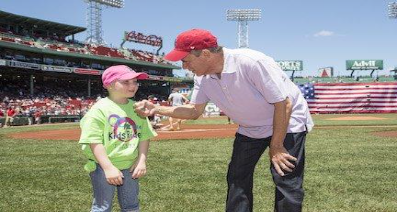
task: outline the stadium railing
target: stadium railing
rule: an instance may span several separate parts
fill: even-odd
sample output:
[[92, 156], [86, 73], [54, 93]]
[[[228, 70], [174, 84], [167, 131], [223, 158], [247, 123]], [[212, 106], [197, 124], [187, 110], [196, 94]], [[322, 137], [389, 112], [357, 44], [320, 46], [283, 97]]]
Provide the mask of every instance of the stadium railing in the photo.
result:
[[[67, 116], [48, 116], [48, 123], [57, 123], [72, 122], [76, 122], [80, 121], [81, 117], [76, 115], [69, 115]], [[43, 121], [43, 116], [42, 119]]]
[[[58, 115], [60, 116], [52, 115], [44, 115], [46, 116], [42, 116], [41, 119], [40, 124], [47, 123], [58, 123], [75, 122], [79, 122], [81, 118], [79, 115]], [[14, 118], [13, 122], [13, 126], [20, 126], [32, 124], [34, 124], [36, 123], [32, 123], [34, 119], [33, 117], [19, 116], [18, 116]], [[5, 124], [5, 119], [3, 116], [0, 120], [1, 125], [4, 126]], [[29, 120], [30, 118], [30, 122]]]

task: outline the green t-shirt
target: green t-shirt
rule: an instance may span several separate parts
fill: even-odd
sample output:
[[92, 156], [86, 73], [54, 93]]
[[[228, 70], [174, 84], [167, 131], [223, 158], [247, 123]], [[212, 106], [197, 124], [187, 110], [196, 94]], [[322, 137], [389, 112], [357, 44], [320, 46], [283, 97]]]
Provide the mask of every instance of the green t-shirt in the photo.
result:
[[153, 129], [148, 119], [139, 117], [135, 112], [133, 108], [134, 101], [129, 100], [129, 103], [123, 105], [117, 104], [108, 98], [103, 98], [96, 103], [92, 107], [82, 119], [80, 124], [81, 132], [79, 143], [82, 144], [82, 150], [89, 160], [84, 167], [86, 171], [91, 172], [96, 169], [96, 160], [89, 145], [93, 143], [99, 143], [104, 145], [108, 157], [114, 166], [121, 170], [130, 168], [133, 164], [138, 155], [138, 142], [147, 140], [157, 135]]

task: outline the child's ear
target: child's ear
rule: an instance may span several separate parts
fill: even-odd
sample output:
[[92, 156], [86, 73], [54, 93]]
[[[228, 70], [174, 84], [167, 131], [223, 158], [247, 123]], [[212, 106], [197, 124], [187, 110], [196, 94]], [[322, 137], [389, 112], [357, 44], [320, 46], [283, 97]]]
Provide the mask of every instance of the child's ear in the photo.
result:
[[114, 86], [114, 83], [113, 82], [107, 86], [107, 89], [112, 90]]
[[110, 85], [109, 85], [105, 87], [106, 91], [109, 93], [112, 89]]

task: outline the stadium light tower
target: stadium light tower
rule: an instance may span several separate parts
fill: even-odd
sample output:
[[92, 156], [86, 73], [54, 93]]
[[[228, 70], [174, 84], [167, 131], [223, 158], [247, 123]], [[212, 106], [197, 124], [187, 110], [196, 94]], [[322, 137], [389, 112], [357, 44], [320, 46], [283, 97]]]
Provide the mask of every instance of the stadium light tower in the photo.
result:
[[237, 21], [238, 23], [238, 47], [241, 48], [247, 48], [249, 47], [248, 42], [248, 21], [256, 21], [260, 20], [261, 16], [261, 10], [259, 9], [230, 9], [232, 10], [227, 10], [227, 20], [230, 21]]
[[88, 6], [87, 9], [87, 27], [88, 29], [87, 34], [86, 43], [93, 44], [104, 44], [102, 26], [102, 6], [106, 6], [110, 7], [121, 8], [124, 6], [124, 0], [85, 0]]
[[397, 19], [397, 2], [391, 2], [388, 4], [389, 14], [389, 18], [392, 18]]

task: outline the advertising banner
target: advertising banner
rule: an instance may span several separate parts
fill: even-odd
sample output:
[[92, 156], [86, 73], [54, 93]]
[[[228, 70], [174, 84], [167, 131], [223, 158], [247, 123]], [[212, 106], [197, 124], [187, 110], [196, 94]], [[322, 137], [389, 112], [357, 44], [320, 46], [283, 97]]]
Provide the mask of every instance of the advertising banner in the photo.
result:
[[99, 70], [89, 69], [75, 68], [74, 71], [74, 73], [78, 74], [93, 75], [101, 75], [101, 71]]
[[297, 60], [284, 60], [282, 61], [275, 61], [278, 63], [282, 70], [287, 71], [302, 71], [303, 69], [303, 61]]
[[160, 36], [152, 35], [143, 35], [145, 34], [138, 32], [133, 31], [129, 32], [125, 32], [124, 35], [124, 41], [127, 41], [139, 43], [146, 44], [148, 45], [161, 47], [162, 45], [162, 39]]
[[349, 70], [383, 70], [383, 60], [347, 60], [346, 63], [346, 69]]
[[220, 114], [220, 110], [214, 103], [210, 102], [205, 106], [204, 116], [208, 117], [213, 116], [219, 116]]
[[10, 61], [9, 62], [9, 66], [12, 67], [23, 68], [27, 69], [40, 70], [40, 65], [38, 64], [24, 62], [16, 61], [12, 61], [14, 60]]
[[163, 77], [163, 80], [169, 82], [182, 82], [183, 80], [179, 78], [171, 77]]
[[333, 67], [324, 67], [326, 68], [321, 68], [318, 70], [319, 76], [320, 77], [333, 77]]
[[154, 80], [163, 81], [163, 79], [164, 81], [163, 76], [149, 75], [148, 74], [149, 78], [147, 79], [152, 80]]
[[55, 66], [45, 65], [41, 65], [41, 70], [45, 71], [56, 72], [71, 73], [73, 72], [73, 68], [60, 66]]

